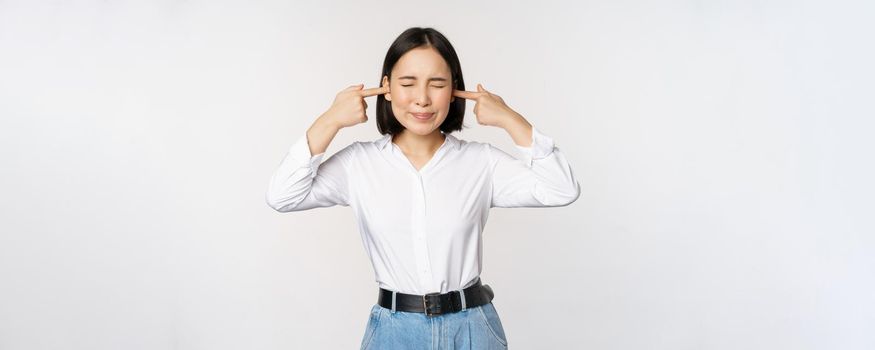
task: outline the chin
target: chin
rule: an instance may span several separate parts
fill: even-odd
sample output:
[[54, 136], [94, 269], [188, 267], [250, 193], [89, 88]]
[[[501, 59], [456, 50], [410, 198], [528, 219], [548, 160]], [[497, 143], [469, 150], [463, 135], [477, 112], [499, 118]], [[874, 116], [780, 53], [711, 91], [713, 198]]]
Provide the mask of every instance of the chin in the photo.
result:
[[429, 135], [439, 128], [435, 128], [423, 126], [416, 126], [411, 128], [409, 127], [405, 128], [410, 132], [421, 136], [425, 136]]

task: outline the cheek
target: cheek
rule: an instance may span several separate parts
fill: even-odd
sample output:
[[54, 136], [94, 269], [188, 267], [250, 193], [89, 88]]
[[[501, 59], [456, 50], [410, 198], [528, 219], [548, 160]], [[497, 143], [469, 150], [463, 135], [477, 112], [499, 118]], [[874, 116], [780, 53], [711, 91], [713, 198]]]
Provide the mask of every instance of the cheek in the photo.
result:
[[452, 98], [452, 89], [446, 88], [442, 89], [440, 89], [440, 91], [435, 92], [433, 99], [434, 99], [436, 103], [438, 103], [442, 105], [446, 105], [450, 103], [450, 101]]
[[446, 111], [451, 103], [452, 95], [452, 90], [448, 89], [441, 89], [430, 92], [430, 99], [433, 105], [437, 108]]
[[394, 106], [402, 107], [406, 106], [411, 103], [414, 97], [409, 91], [409, 89], [404, 88], [392, 89], [392, 101]]
[[[393, 102], [391, 105], [393, 114], [394, 114], [396, 118], [400, 118], [406, 114], [406, 109], [401, 104], [397, 102]], [[393, 101], [398, 101], [395, 99], [393, 99]]]

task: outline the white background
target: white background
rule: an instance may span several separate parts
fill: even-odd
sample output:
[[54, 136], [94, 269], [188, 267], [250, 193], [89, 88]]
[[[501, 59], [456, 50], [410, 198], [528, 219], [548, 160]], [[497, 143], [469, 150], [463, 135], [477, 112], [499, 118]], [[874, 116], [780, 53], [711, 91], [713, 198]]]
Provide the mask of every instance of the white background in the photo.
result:
[[[512, 349], [875, 349], [875, 226], [873, 222], [873, 85], [872, 4], [837, 1], [634, 1], [586, 2], [393, 2], [304, 3], [255, 1], [0, 1], [0, 218], [0, 349], [357, 349], [377, 293], [373, 275], [349, 208], [333, 207], [280, 215], [263, 202], [268, 179], [288, 148], [332, 102], [337, 91], [354, 84], [377, 85], [385, 52], [397, 35], [410, 26], [434, 27], [447, 36], [459, 53], [468, 90], [480, 82], [553, 139], [568, 158], [582, 186], [582, 197], [566, 208], [493, 209], [485, 234], [483, 281], [491, 286]], [[462, 139], [490, 142], [516, 155], [505, 131], [476, 124], [470, 102]], [[339, 132], [328, 154], [352, 142], [376, 140], [375, 99], [369, 99], [371, 121]]]

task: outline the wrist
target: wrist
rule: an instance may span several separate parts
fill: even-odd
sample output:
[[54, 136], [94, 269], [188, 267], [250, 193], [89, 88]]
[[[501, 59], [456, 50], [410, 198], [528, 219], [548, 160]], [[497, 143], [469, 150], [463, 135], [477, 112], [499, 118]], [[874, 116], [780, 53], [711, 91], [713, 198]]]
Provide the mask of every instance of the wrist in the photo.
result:
[[514, 113], [512, 117], [506, 119], [505, 122], [498, 126], [506, 130], [509, 129], [530, 127], [531, 126], [526, 119], [517, 113]]
[[343, 128], [343, 126], [336, 122], [334, 118], [324, 113], [317, 118], [316, 123], [319, 127], [325, 130], [330, 130], [336, 132]]

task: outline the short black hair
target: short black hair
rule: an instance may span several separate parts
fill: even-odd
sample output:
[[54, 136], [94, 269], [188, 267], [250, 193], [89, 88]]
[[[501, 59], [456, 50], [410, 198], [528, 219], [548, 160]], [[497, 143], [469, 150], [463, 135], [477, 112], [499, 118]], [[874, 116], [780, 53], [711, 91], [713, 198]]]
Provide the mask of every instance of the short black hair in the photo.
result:
[[[447, 63], [451, 72], [452, 88], [458, 90], [464, 90], [465, 86], [460, 63], [454, 48], [445, 36], [433, 28], [411, 27], [400, 34], [390, 46], [384, 60], [379, 86], [382, 86], [382, 78], [387, 75], [391, 81], [391, 69], [405, 53], [415, 48], [424, 47], [432, 47], [440, 54]], [[395, 117], [390, 104], [382, 93], [377, 98], [376, 112], [377, 118], [376, 123], [380, 134], [398, 134], [405, 128]], [[450, 104], [447, 116], [439, 128], [444, 134], [462, 130], [463, 123], [466, 106], [466, 99], [457, 97]]]

